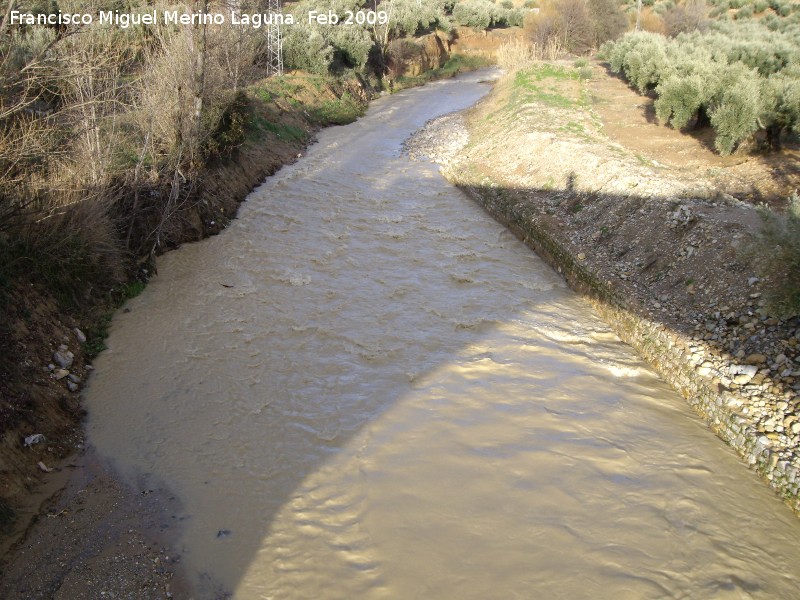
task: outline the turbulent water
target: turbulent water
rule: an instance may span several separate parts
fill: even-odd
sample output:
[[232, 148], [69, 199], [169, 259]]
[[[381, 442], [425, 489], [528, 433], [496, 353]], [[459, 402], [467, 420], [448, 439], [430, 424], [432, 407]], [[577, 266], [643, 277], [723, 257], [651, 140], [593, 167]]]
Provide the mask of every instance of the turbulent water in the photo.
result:
[[108, 350], [98, 359], [88, 395], [90, 441], [127, 474], [146, 474], [170, 487], [183, 502], [181, 550], [203, 598], [225, 591], [242, 599], [575, 598], [800, 598], [800, 523], [687, 408], [546, 265], [442, 178], [432, 164], [410, 162], [400, 144], [429, 118], [473, 104], [487, 89], [475, 76], [404, 92], [379, 101], [354, 125], [326, 130], [304, 159], [278, 173], [252, 194], [229, 230], [160, 258], [158, 277], [114, 319]]

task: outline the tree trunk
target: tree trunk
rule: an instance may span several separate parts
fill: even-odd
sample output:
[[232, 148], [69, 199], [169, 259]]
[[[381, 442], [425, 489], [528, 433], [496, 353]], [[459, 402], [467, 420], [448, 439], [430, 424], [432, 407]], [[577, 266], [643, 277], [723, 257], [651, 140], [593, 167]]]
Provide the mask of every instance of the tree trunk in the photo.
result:
[[642, 0], [637, 0], [637, 14], [636, 18], [635, 31], [639, 31], [640, 29], [641, 16], [642, 6]]
[[[203, 108], [203, 97], [205, 84], [207, 32], [207, 25], [203, 24], [195, 26], [193, 41], [195, 56], [194, 82], [193, 89], [194, 98], [192, 136], [192, 148], [198, 148], [202, 131], [201, 128], [201, 120]], [[202, 9], [203, 13], [208, 13], [208, 0], [202, 0]], [[193, 162], [198, 159], [196, 156], [192, 156]]]
[[9, 0], [8, 4], [2, 23], [0, 23], [0, 36], [7, 30], [10, 17], [12, 10], [14, 10], [16, 4], [16, 0]]
[[781, 148], [781, 136], [783, 129], [783, 127], [779, 125], [771, 125], [766, 128], [767, 143], [772, 150], [779, 151]]

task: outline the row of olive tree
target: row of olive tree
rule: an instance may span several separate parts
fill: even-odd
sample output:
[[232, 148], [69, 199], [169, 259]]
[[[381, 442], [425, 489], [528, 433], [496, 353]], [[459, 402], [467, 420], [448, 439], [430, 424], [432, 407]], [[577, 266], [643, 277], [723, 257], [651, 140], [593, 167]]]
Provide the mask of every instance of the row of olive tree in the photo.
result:
[[467, 0], [462, 2], [458, 2], [453, 6], [452, 15], [454, 22], [459, 25], [481, 29], [487, 29], [491, 27], [516, 26], [522, 26], [524, 14], [522, 10], [493, 3], [489, 0]]
[[608, 60], [613, 71], [622, 73], [641, 93], [654, 92], [657, 97], [655, 106], [658, 119], [677, 128], [710, 124], [716, 132], [715, 146], [721, 154], [730, 154], [756, 134], [762, 131], [769, 147], [780, 149], [782, 134], [788, 130], [800, 132], [800, 47], [796, 42], [800, 27], [787, 27], [782, 31], [771, 31], [757, 22], [737, 23], [716, 23], [707, 31], [682, 34], [673, 39], [649, 32], [630, 33], [618, 41], [606, 44], [600, 54]]

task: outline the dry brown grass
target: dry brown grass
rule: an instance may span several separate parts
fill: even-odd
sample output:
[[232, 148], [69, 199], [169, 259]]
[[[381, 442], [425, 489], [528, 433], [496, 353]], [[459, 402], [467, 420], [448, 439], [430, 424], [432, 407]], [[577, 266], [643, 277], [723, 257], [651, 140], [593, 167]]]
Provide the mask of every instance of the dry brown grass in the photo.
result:
[[523, 68], [529, 64], [536, 60], [536, 47], [530, 43], [519, 39], [513, 39], [503, 43], [498, 49], [497, 54], [497, 61], [499, 66], [509, 71], [514, 71]]

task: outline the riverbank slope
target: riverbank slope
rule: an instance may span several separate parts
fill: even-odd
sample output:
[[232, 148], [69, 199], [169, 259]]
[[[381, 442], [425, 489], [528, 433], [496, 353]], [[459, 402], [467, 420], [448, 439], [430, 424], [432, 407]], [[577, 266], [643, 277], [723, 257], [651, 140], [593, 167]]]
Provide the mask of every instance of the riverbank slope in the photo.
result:
[[570, 63], [534, 65], [504, 79], [489, 96], [461, 120], [458, 116], [431, 123], [410, 146], [413, 153], [430, 156], [442, 164], [446, 175], [552, 264], [577, 289], [592, 298], [600, 314], [668, 380], [706, 420], [710, 427], [770, 483], [795, 511], [800, 510], [800, 318], [782, 320], [770, 314], [763, 296], [778, 279], [760, 277], [745, 251], [762, 224], [755, 207], [758, 201], [780, 206], [799, 182], [796, 147], [776, 155], [720, 157], [710, 151], [706, 140], [659, 126], [650, 117], [653, 102], [636, 94], [599, 64], [575, 69]]
[[[0, 362], [0, 391], [12, 410], [4, 416], [0, 454], [0, 472], [4, 474], [0, 497], [3, 561], [0, 595], [11, 597], [73, 597], [103, 589], [125, 597], [139, 597], [136, 590], [189, 597], [177, 554], [168, 547], [165, 533], [177, 524], [163, 517], [175, 512], [168, 486], [140, 485], [141, 489], [130, 489], [86, 447], [81, 420], [84, 414], [79, 397], [83, 383], [92, 370], [91, 359], [101, 350], [112, 315], [128, 299], [141, 291], [157, 266], [151, 259], [134, 263], [123, 285], [104, 298], [84, 301], [77, 307], [62, 304], [45, 286], [31, 280], [17, 280], [6, 292], [7, 301], [0, 306], [6, 317], [8, 351]], [[237, 149], [208, 163], [196, 193], [175, 216], [169, 249], [219, 233], [236, 217], [238, 207], [252, 189], [277, 170], [301, 157], [320, 128], [355, 121], [366, 109], [368, 102], [380, 91], [361, 80], [296, 73], [265, 79], [247, 88], [241, 111], [245, 123], [243, 140]], [[486, 60], [455, 56], [419, 81], [450, 77], [485, 64]]]
[[[122, 284], [103, 297], [82, 299], [78, 302], [65, 302], [34, 277], [11, 282], [3, 308], [8, 333], [0, 383], [9, 413], [4, 415], [0, 461], [3, 483], [0, 493], [5, 557], [0, 595], [11, 597], [73, 597], [105, 588], [120, 594], [162, 594], [184, 588], [177, 573], [179, 561], [166, 545], [162, 533], [174, 524], [158, 520], [171, 502], [168, 490], [133, 490], [123, 483], [85, 447], [80, 394], [94, 356], [103, 349], [103, 341], [113, 312], [128, 298], [140, 292], [157, 267], [153, 261], [131, 256], [131, 265]], [[235, 217], [240, 203], [265, 177], [299, 158], [320, 127], [350, 122], [362, 114], [374, 91], [358, 79], [342, 80], [299, 73], [278, 78], [268, 78], [249, 87], [239, 108], [244, 124], [244, 136], [237, 148], [208, 162], [193, 193], [172, 218], [169, 244], [165, 250], [218, 233]]]

